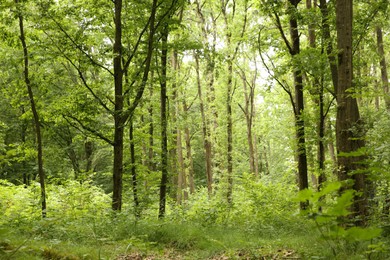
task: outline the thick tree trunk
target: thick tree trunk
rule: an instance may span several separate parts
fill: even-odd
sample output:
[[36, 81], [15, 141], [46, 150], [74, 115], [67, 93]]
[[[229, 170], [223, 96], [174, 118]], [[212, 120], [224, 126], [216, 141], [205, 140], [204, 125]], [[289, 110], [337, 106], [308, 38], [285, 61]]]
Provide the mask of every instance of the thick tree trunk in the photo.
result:
[[353, 90], [352, 79], [353, 81], [352, 34], [353, 0], [338, 0], [336, 3], [336, 24], [337, 34], [338, 56], [338, 68], [337, 103], [336, 134], [338, 158], [338, 174], [339, 180], [343, 181], [351, 178], [351, 173], [354, 181], [353, 188], [357, 191], [362, 193], [363, 195], [359, 197], [355, 196], [354, 207], [355, 214], [361, 218], [356, 224], [364, 224], [364, 218], [367, 213], [367, 205], [365, 181], [365, 174], [354, 172], [363, 166], [359, 165], [363, 157], [350, 154], [358, 151], [364, 144], [361, 134], [361, 125], [359, 111], [357, 101], [352, 95], [351, 90]]
[[[38, 173], [41, 192], [41, 213], [43, 218], [47, 217], [46, 216], [46, 200], [45, 179], [45, 175], [43, 167], [43, 147], [42, 142], [41, 127], [39, 115], [36, 106], [34, 96], [32, 89], [32, 84], [30, 80], [29, 69], [29, 56], [25, 36], [23, 19], [22, 10], [18, 9], [18, 15], [20, 34], [20, 38], [23, 50], [24, 68], [24, 79], [27, 89], [30, 101], [31, 108], [33, 115], [36, 134], [37, 151]], [[15, 0], [15, 4], [19, 6], [19, 0]]]
[[378, 53], [380, 57], [380, 64], [381, 74], [382, 86], [384, 94], [384, 97], [386, 108], [389, 112], [390, 110], [390, 101], [389, 84], [389, 80], [387, 70], [387, 66], [384, 49], [383, 42], [383, 35], [382, 28], [378, 26], [376, 28], [377, 39], [377, 43]]

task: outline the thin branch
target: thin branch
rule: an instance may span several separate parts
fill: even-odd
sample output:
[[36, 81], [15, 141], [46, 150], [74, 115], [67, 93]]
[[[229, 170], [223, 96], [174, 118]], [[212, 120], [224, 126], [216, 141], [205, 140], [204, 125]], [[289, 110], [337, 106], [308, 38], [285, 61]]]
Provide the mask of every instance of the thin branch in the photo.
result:
[[287, 48], [288, 48], [290, 54], [294, 53], [293, 52], [291, 45], [287, 38], [285, 34], [282, 26], [281, 23], [279, 16], [273, 8], [273, 13], [275, 17], [276, 21], [276, 25], [280, 33], [282, 38], [285, 43]]
[[[70, 64], [75, 68], [78, 73], [79, 77], [83, 83], [83, 84], [93, 96], [99, 103], [108, 113], [113, 114], [113, 111], [110, 109], [108, 107], [103, 101], [93, 90], [89, 85], [86, 80], [82, 71], [81, 70], [68, 55], [66, 55], [64, 51], [57, 45], [47, 32], [44, 31], [45, 35], [46, 34], [53, 44], [57, 49]], [[108, 99], [112, 102], [109, 98]]]
[[337, 97], [333, 96], [331, 101], [330, 101], [324, 114], [324, 118], [325, 118], [330, 110], [330, 108], [333, 103], [333, 102], [336, 98]]
[[[81, 120], [71, 115], [67, 115], [63, 114], [62, 116], [68, 123], [68, 124], [77, 129], [81, 132], [83, 133], [84, 131], [82, 130], [84, 130], [99, 138], [104, 141], [113, 146], [114, 144], [114, 142], [95, 129], [92, 128], [82, 123]], [[77, 122], [77, 124], [76, 124], [70, 120], [68, 119], [71, 119]]]
[[57, 25], [61, 32], [63, 32], [67, 39], [68, 38], [74, 46], [90, 60], [90, 62], [96, 66], [101, 68], [108, 72], [110, 75], [114, 76], [114, 73], [106, 67], [95, 60], [84, 50], [83, 49], [68, 33], [55, 18], [51, 17], [50, 17], [55, 23]]
[[[154, 23], [156, 14], [157, 4], [157, 0], [154, 0], [152, 5], [151, 16], [150, 26], [148, 40], [148, 47], [147, 56], [145, 60], [145, 64], [144, 71], [140, 87], [137, 92], [136, 96], [132, 104], [124, 113], [122, 119], [123, 117], [123, 123], [131, 116], [138, 105], [143, 95], [144, 90], [147, 83], [150, 68], [154, 46], [154, 36], [156, 29], [156, 27]], [[172, 5], [171, 8], [173, 8]]]
[[[258, 37], [258, 47], [259, 55], [261, 59], [263, 64], [267, 70], [268, 73], [270, 77], [276, 81], [288, 95], [291, 103], [293, 107], [293, 111], [295, 116], [298, 114], [298, 110], [297, 112], [296, 109], [294, 98], [290, 90], [289, 89], [288, 85], [286, 82], [287, 87], [272, 73], [264, 58], [261, 49], [261, 43], [260, 39], [261, 31], [263, 29], [260, 29]], [[271, 61], [272, 66], [275, 68], [275, 67]], [[270, 60], [268, 56], [267, 54], [267, 58]]]
[[142, 38], [144, 34], [147, 30], [148, 27], [150, 23], [151, 17], [149, 17], [148, 21], [145, 25], [145, 26], [142, 30], [134, 47], [132, 53], [128, 59], [125, 63], [123, 67], [123, 71], [126, 71], [128, 68], [137, 50]]
[[237, 103], [240, 108], [244, 114], [246, 117], [247, 115], [247, 113], [241, 105], [240, 103]]

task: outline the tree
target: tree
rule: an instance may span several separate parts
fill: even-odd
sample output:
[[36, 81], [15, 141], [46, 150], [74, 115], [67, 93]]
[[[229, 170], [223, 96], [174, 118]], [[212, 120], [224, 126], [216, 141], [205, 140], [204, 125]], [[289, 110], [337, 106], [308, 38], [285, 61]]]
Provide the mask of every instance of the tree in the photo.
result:
[[353, 14], [353, 0], [338, 0], [336, 3], [336, 18], [338, 61], [338, 82], [336, 91], [337, 101], [336, 134], [338, 158], [338, 178], [342, 181], [349, 180], [351, 175], [354, 182], [353, 187], [356, 191], [362, 193], [361, 198], [355, 197], [354, 206], [354, 210], [360, 218], [358, 223], [364, 224], [364, 217], [367, 213], [366, 182], [366, 173], [361, 171], [363, 158], [361, 150], [364, 146], [364, 142], [362, 138], [362, 126], [356, 97], [353, 96], [354, 91], [353, 82], [353, 57], [352, 53], [353, 49], [352, 42]]
[[389, 80], [387, 70], [387, 66], [385, 54], [383, 44], [383, 34], [382, 29], [380, 26], [376, 26], [377, 43], [378, 53], [380, 57], [380, 66], [381, 74], [382, 86], [384, 94], [384, 99], [387, 110], [389, 110], [390, 112], [390, 107], [389, 86]]
[[[296, 138], [297, 143], [296, 154], [298, 166], [298, 184], [300, 191], [308, 188], [307, 160], [306, 149], [304, 114], [304, 102], [303, 79], [302, 69], [297, 60], [301, 51], [300, 42], [300, 35], [298, 25], [298, 5], [302, 0], [287, 0], [287, 13], [289, 16], [290, 42], [285, 34], [281, 21], [280, 16], [277, 9], [282, 7], [277, 6], [273, 3], [266, 3], [263, 1], [265, 5], [270, 5], [272, 6], [268, 9], [274, 17], [274, 20], [281, 37], [292, 59], [292, 65], [294, 88], [294, 98], [292, 93], [286, 86], [282, 86], [283, 88], [289, 95], [295, 118]], [[300, 204], [301, 209], [304, 209], [308, 206], [304, 203]]]
[[46, 216], [46, 200], [45, 179], [45, 175], [43, 165], [43, 149], [40, 118], [37, 110], [36, 105], [35, 99], [33, 91], [33, 84], [30, 77], [29, 70], [29, 56], [28, 47], [26, 41], [26, 35], [25, 31], [23, 14], [24, 10], [23, 10], [19, 0], [14, 0], [17, 8], [20, 34], [20, 39], [23, 50], [24, 72], [24, 81], [27, 88], [29, 100], [30, 100], [31, 110], [33, 114], [35, 131], [36, 133], [37, 155], [38, 167], [38, 173], [41, 192], [41, 205], [42, 217], [45, 218]]

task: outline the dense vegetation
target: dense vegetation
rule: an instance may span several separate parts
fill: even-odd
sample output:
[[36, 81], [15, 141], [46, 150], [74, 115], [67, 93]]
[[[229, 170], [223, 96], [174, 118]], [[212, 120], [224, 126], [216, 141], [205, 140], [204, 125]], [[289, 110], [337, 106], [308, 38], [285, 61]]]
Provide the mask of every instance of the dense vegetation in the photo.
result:
[[250, 0], [145, 0], [141, 1], [103, 0], [3, 0], [0, 4], [0, 106], [3, 112], [0, 116], [0, 258], [9, 259], [333, 259], [389, 259], [390, 209], [390, 100], [387, 61], [389, 57], [389, 1], [315, 0], [256, 1]]

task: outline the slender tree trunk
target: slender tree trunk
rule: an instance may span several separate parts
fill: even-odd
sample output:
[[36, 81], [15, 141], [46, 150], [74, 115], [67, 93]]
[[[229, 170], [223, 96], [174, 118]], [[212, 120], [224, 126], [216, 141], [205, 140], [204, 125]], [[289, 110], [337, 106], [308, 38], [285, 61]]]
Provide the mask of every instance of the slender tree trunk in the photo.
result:
[[318, 167], [319, 172], [318, 183], [318, 190], [320, 190], [321, 189], [323, 184], [326, 180], [325, 169], [325, 147], [324, 143], [325, 133], [325, 125], [324, 104], [324, 92], [323, 83], [321, 83], [320, 91], [319, 96], [319, 112], [318, 133], [318, 149], [317, 153]]
[[114, 0], [114, 24], [115, 34], [113, 50], [114, 58], [113, 57], [114, 77], [114, 89], [115, 94], [114, 105], [114, 140], [113, 144], [114, 152], [113, 175], [113, 190], [112, 209], [116, 211], [120, 211], [122, 207], [122, 186], [123, 164], [123, 151], [124, 129], [125, 124], [128, 118], [132, 117], [134, 111], [138, 105], [143, 95], [144, 90], [147, 83], [154, 46], [155, 22], [155, 18], [157, 7], [157, 0], [153, 0], [149, 24], [149, 30], [147, 51], [143, 73], [140, 86], [132, 103], [130, 108], [125, 111], [124, 110], [123, 79], [124, 73], [127, 69], [128, 64], [122, 65], [122, 61], [124, 61], [122, 54], [122, 0]]
[[71, 162], [74, 173], [74, 178], [76, 181], [80, 179], [80, 167], [78, 159], [78, 157], [75, 150], [74, 150], [72, 137], [69, 137], [68, 141], [67, 139], [67, 144], [66, 151], [67, 155]]
[[161, 109], [161, 175], [160, 190], [159, 213], [159, 218], [163, 218], [165, 216], [166, 198], [168, 178], [168, 153], [167, 130], [167, 68], [168, 36], [169, 32], [168, 29], [168, 25], [165, 25], [163, 30], [161, 39], [162, 43], [161, 58], [161, 76], [160, 85], [161, 89], [160, 93], [161, 101], [160, 99]]
[[[304, 118], [303, 120], [304, 105], [303, 84], [302, 71], [299, 67], [295, 67], [293, 72], [295, 93], [295, 122], [297, 143], [298, 171], [298, 175], [299, 189], [302, 190], [308, 188], [307, 161], [306, 152], [305, 135]], [[298, 28], [298, 24], [297, 19], [295, 14], [290, 14], [290, 33], [292, 44], [290, 52], [293, 57], [300, 53], [300, 38]], [[291, 5], [294, 6], [295, 10], [290, 12], [297, 12], [297, 6], [300, 1], [298, 0], [289, 0]], [[301, 203], [301, 209], [305, 209], [307, 207], [307, 203]]]
[[[23, 12], [20, 8], [18, 11], [18, 15], [20, 34], [20, 38], [23, 50], [24, 68], [24, 79], [27, 89], [30, 101], [31, 109], [33, 114], [35, 130], [36, 132], [37, 151], [38, 173], [41, 192], [41, 213], [43, 218], [47, 217], [46, 216], [46, 202], [45, 179], [45, 175], [43, 167], [43, 150], [41, 130], [40, 120], [38, 112], [36, 106], [34, 96], [32, 89], [32, 84], [30, 80], [29, 69], [29, 55], [25, 36], [23, 16], [22, 13]], [[15, 4], [19, 6], [19, 0], [15, 0]]]
[[192, 154], [191, 139], [190, 135], [190, 131], [188, 127], [185, 127], [185, 131], [184, 129], [185, 134], [186, 152], [186, 163], [185, 167], [187, 172], [188, 172], [187, 177], [188, 175], [190, 192], [192, 195], [195, 191], [194, 172], [193, 161]]
[[[227, 80], [226, 85], [227, 83], [226, 94], [226, 113], [227, 117], [226, 120], [227, 142], [227, 185], [227, 199], [228, 203], [232, 203], [233, 181], [233, 131], [232, 108], [232, 98], [233, 92], [232, 94], [233, 84], [233, 59], [234, 59], [232, 54], [228, 54], [227, 61]], [[229, 52], [231, 48], [231, 33], [229, 30], [226, 11], [224, 7], [222, 10], [224, 16], [227, 45]], [[222, 5], [224, 5], [224, 1], [222, 1]]]
[[[196, 9], [198, 17], [200, 20], [200, 25], [203, 39], [204, 49], [203, 53], [206, 66], [204, 73], [205, 76], [206, 88], [205, 94], [203, 98], [203, 110], [205, 114], [206, 125], [208, 138], [206, 145], [206, 170], [209, 195], [211, 195], [213, 181], [214, 167], [218, 165], [216, 153], [217, 143], [217, 138], [216, 133], [218, 126], [218, 112], [215, 105], [215, 89], [214, 85], [215, 81], [215, 67], [217, 36], [217, 27], [216, 23], [219, 16], [215, 17], [213, 12], [203, 12], [202, 9], [204, 5], [197, 0], [196, 3]], [[208, 16], [204, 17], [206, 13]], [[198, 69], [199, 67], [199, 61], [198, 63]], [[198, 77], [199, 81], [200, 77]]]
[[202, 122], [202, 129], [204, 146], [205, 154], [205, 159], [206, 175], [208, 191], [209, 196], [211, 196], [212, 192], [213, 177], [212, 170], [212, 152], [211, 137], [209, 128], [205, 112], [203, 96], [200, 77], [199, 59], [197, 54], [195, 54], [196, 65], [197, 81], [198, 94], [200, 102], [200, 107]]
[[[30, 184], [31, 173], [28, 172], [27, 167], [27, 162], [23, 160], [22, 162], [23, 174], [23, 183], [25, 186], [29, 186]], [[21, 141], [23, 145], [26, 144], [26, 138], [28, 126], [24, 119], [21, 123]], [[21, 115], [23, 115], [26, 113], [24, 105], [21, 105], [20, 110], [21, 108]]]
[[129, 136], [130, 144], [130, 152], [131, 168], [132, 186], [133, 198], [135, 210], [135, 215], [138, 219], [140, 216], [139, 204], [138, 193], [138, 185], [136, 163], [135, 153], [134, 132], [134, 127], [133, 120], [134, 119], [130, 118]]
[[[226, 98], [227, 120], [227, 185], [228, 183], [227, 192], [227, 197], [228, 203], [232, 203], [233, 181], [233, 131], [232, 108], [232, 87], [233, 83], [232, 80], [233, 68], [232, 59], [228, 58], [228, 72], [227, 87]], [[230, 39], [229, 42], [230, 44]]]
[[330, 27], [329, 17], [329, 13], [326, 0], [320, 0], [320, 8], [322, 16], [322, 37], [326, 46], [326, 51], [329, 63], [332, 78], [332, 82], [334, 87], [335, 95], [336, 95], [337, 88], [338, 82], [338, 73], [337, 62], [336, 57], [333, 50], [332, 40], [330, 32], [331, 32]]
[[113, 61], [114, 67], [115, 105], [114, 118], [114, 147], [113, 182], [113, 187], [112, 210], [120, 211], [122, 207], [122, 186], [123, 164], [123, 142], [124, 132], [123, 107], [123, 76], [124, 72], [122, 66], [122, 0], [115, 0], [115, 18], [114, 16], [115, 33], [114, 45], [113, 49], [114, 57]]
[[365, 183], [365, 174], [353, 172], [361, 167], [362, 156], [352, 156], [350, 153], [356, 152], [365, 145], [361, 135], [361, 124], [357, 100], [351, 95], [353, 75], [352, 40], [353, 4], [353, 0], [338, 0], [336, 3], [336, 20], [338, 55], [338, 77], [337, 102], [336, 132], [338, 159], [338, 176], [340, 181], [350, 179], [351, 173], [354, 181], [353, 188], [357, 191], [362, 193], [361, 197], [356, 196], [354, 203], [354, 210], [361, 219], [356, 223], [360, 225], [365, 223], [365, 217], [367, 213], [367, 197]]
[[383, 43], [383, 35], [382, 28], [379, 26], [376, 27], [377, 43], [378, 53], [380, 57], [380, 61], [381, 77], [385, 103], [387, 110], [390, 111], [390, 101], [389, 84], [389, 80], [387, 70], [387, 65], [386, 61], [384, 48]]
[[85, 156], [86, 163], [85, 168], [85, 172], [87, 172], [87, 173], [93, 170], [92, 167], [92, 158], [94, 147], [94, 145], [92, 141], [90, 141], [86, 140], [84, 144]]
[[185, 201], [188, 197], [186, 187], [187, 189], [187, 179], [185, 166], [184, 159], [182, 141], [182, 133], [180, 121], [177, 120], [180, 116], [182, 112], [181, 109], [181, 103], [178, 97], [179, 93], [181, 99], [181, 92], [178, 88], [177, 82], [177, 78], [179, 74], [179, 69], [178, 52], [175, 50], [173, 50], [172, 59], [171, 57], [173, 73], [172, 80], [172, 87], [173, 91], [172, 98], [172, 102], [175, 104], [172, 107], [173, 120], [172, 125], [173, 123], [175, 129], [174, 138], [174, 143], [176, 143], [176, 152], [172, 158], [177, 158], [177, 164], [175, 168], [177, 172], [177, 195], [176, 199], [178, 204], [182, 204], [183, 198]]
[[[240, 106], [245, 116], [246, 121], [247, 133], [247, 140], [249, 152], [249, 160], [250, 172], [257, 177], [259, 176], [257, 153], [256, 145], [255, 140], [256, 140], [255, 136], [252, 131], [253, 126], [254, 110], [254, 88], [256, 77], [252, 80], [252, 86], [248, 81], [244, 71], [241, 71], [241, 77], [244, 90], [245, 103], [245, 107]], [[249, 84], [249, 90], [247, 89]]]
[[[324, 99], [324, 88], [323, 75], [321, 79], [316, 75], [313, 80], [314, 86], [318, 91], [318, 97], [315, 98], [319, 109], [317, 131], [318, 135], [317, 146], [317, 158], [319, 175], [318, 178], [318, 185], [317, 187], [319, 191], [322, 187], [322, 184], [326, 181], [325, 170], [325, 149], [324, 145], [325, 129], [325, 124]], [[316, 48], [316, 44], [315, 23], [311, 22], [308, 27], [309, 45], [312, 49]], [[309, 11], [317, 6], [317, 0], [311, 1], [313, 0], [306, 0], [306, 6]]]
[[148, 107], [149, 129], [148, 127], [149, 141], [148, 148], [148, 152], [147, 156], [148, 156], [147, 164], [149, 171], [154, 171], [156, 170], [154, 165], [154, 147], [153, 149], [154, 143], [154, 129], [153, 116], [154, 112], [153, 107], [153, 101], [152, 103], [153, 97], [153, 85], [154, 73], [155, 72], [151, 71], [151, 81], [149, 89], [149, 93], [150, 103]]

